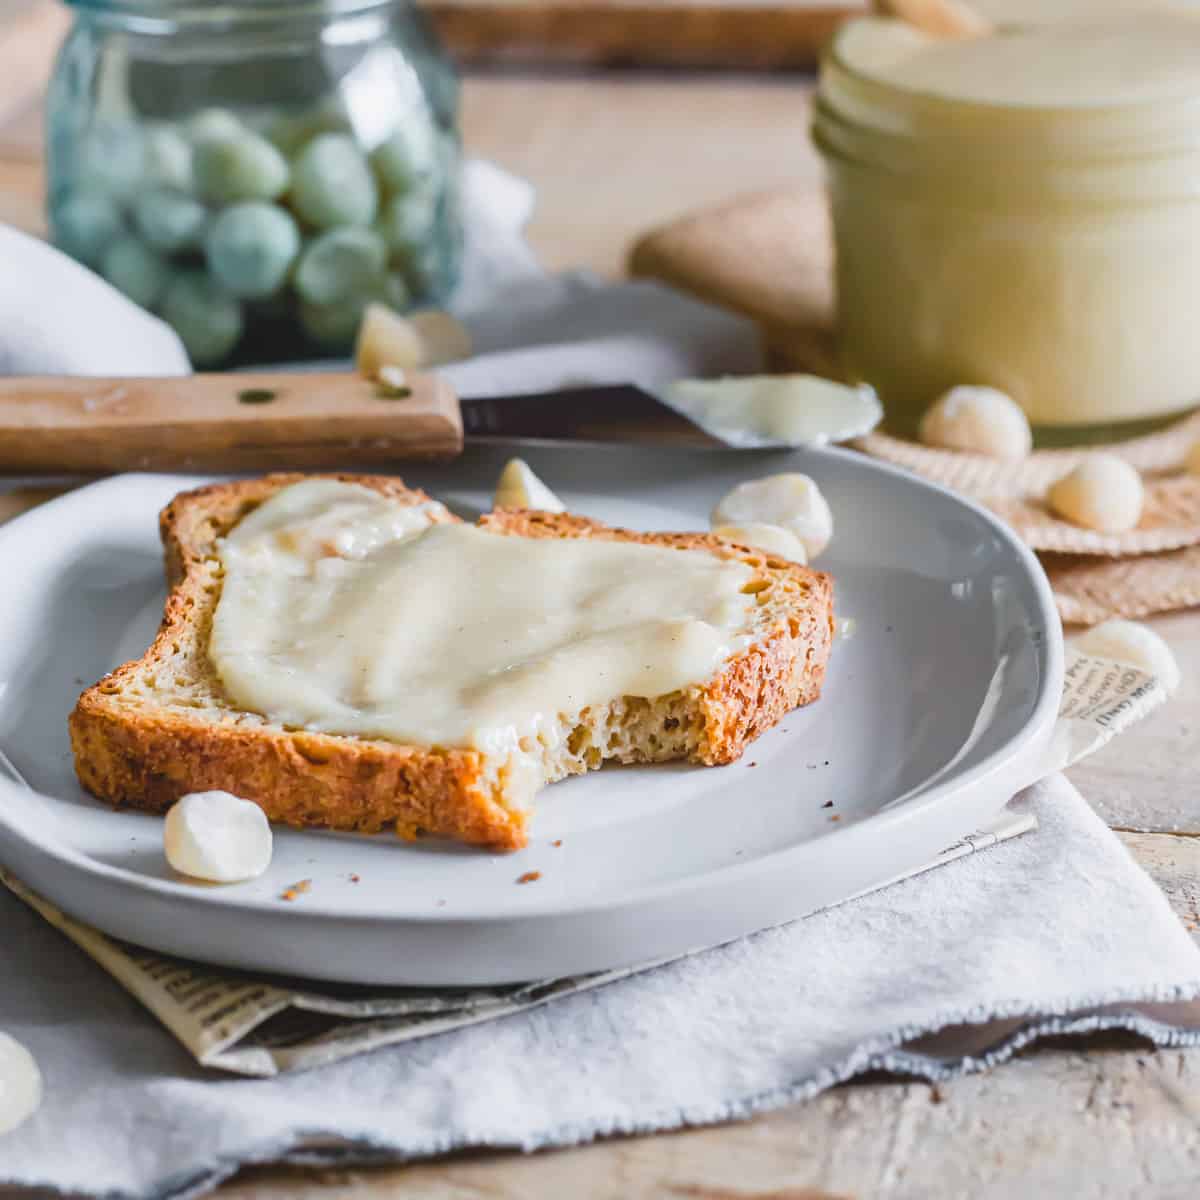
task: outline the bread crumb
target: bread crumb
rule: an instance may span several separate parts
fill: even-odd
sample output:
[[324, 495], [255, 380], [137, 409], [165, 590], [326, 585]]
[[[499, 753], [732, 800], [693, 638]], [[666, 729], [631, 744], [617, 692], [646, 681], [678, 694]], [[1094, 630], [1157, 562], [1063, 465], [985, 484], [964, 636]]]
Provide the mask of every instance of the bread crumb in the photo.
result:
[[550, 844], [554, 847], [561, 847], [563, 843], [563, 839], [557, 839]]
[[832, 822], [836, 822], [840, 821], [841, 817], [837, 814], [832, 814], [829, 819]]
[[355, 883], [359, 883], [361, 878], [357, 873], [350, 873], [349, 878], [350, 882]]
[[541, 878], [541, 871], [529, 871], [520, 876], [516, 882], [519, 884], [525, 884], [537, 881]]
[[285, 901], [293, 901], [301, 895], [310, 891], [312, 882], [311, 879], [303, 879], [291, 885], [281, 894], [280, 898]]

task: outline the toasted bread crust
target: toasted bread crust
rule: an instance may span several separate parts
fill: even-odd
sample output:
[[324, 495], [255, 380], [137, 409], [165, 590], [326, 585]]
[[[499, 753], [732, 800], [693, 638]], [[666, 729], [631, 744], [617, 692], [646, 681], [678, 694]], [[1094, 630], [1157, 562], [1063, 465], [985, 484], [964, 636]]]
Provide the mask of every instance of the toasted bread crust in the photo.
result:
[[[161, 813], [187, 792], [222, 788], [257, 802], [272, 820], [295, 826], [374, 832], [390, 826], [407, 838], [424, 831], [498, 849], [516, 849], [526, 844], [526, 813], [505, 805], [506, 772], [472, 749], [408, 747], [385, 741], [283, 729], [231, 708], [214, 721], [184, 707], [138, 703], [133, 685], [141, 675], [166, 667], [185, 641], [196, 655], [206, 655], [207, 629], [220, 587], [213, 546], [244, 515], [279, 489], [306, 477], [278, 473], [259, 479], [209, 486], [175, 497], [159, 517], [170, 590], [158, 636], [142, 659], [124, 665], [84, 692], [68, 720], [77, 773], [84, 788], [110, 803]], [[685, 693], [689, 717], [703, 727], [693, 759], [710, 766], [734, 761], [751, 741], [793, 708], [818, 698], [833, 636], [832, 582], [827, 575], [705, 534], [639, 534], [568, 515], [502, 509], [481, 519], [481, 525], [498, 533], [530, 537], [578, 537], [633, 541], [705, 551], [751, 564], [766, 587], [786, 587], [796, 594], [785, 615], [709, 682]], [[409, 504], [430, 499], [387, 476], [336, 475]]]

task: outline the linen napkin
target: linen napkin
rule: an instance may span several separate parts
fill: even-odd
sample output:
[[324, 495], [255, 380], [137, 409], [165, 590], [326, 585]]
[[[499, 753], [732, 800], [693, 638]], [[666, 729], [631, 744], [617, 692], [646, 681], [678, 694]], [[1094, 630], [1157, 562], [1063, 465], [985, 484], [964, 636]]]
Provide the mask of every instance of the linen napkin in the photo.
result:
[[199, 1196], [245, 1163], [285, 1159], [333, 1163], [424, 1156], [467, 1147], [537, 1148], [742, 1117], [806, 1097], [862, 1072], [883, 1069], [938, 1079], [996, 1064], [1039, 1036], [1116, 1028], [1132, 1030], [1163, 1046], [1200, 1043], [1200, 954], [1162, 895], [1072, 787], [1057, 775], [1029, 790], [1018, 802], [1036, 815], [1040, 830], [834, 909], [523, 1013], [297, 1074], [266, 1080], [236, 1080], [207, 1073], [105, 973], [14, 897], [0, 893], [0, 1024], [29, 1048], [42, 1066], [46, 1090], [41, 1110], [0, 1142], [0, 1182], [140, 1200]]

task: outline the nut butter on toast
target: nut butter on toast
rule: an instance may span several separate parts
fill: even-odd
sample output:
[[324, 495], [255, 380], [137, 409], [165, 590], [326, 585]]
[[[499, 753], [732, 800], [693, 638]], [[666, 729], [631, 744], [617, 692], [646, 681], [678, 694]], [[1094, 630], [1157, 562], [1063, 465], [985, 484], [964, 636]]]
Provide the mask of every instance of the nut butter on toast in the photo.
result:
[[[297, 826], [375, 833], [389, 826], [407, 838], [426, 832], [506, 851], [526, 845], [528, 811], [515, 786], [510, 762], [473, 748], [402, 745], [388, 740], [289, 728], [237, 707], [226, 694], [208, 655], [209, 640], [223, 579], [217, 544], [243, 517], [281, 489], [307, 478], [296, 474], [275, 474], [181, 493], [161, 512], [160, 525], [170, 591], [158, 635], [143, 657], [118, 668], [82, 694], [69, 720], [76, 770], [85, 789], [114, 805], [161, 813], [188, 792], [222, 789], [257, 802], [271, 820]], [[820, 695], [833, 635], [833, 586], [829, 575], [705, 533], [643, 534], [609, 527], [571, 514], [501, 508], [481, 518], [480, 526], [495, 534], [528, 538], [575, 538], [634, 542], [736, 560], [754, 572], [744, 590], [755, 595], [746, 630], [750, 642], [703, 682], [655, 699], [621, 696], [561, 718], [560, 735], [537, 763], [545, 783], [599, 767], [606, 761], [641, 763], [685, 760], [709, 766], [728, 763], [790, 710]], [[336, 475], [405, 505], [428, 504], [430, 498], [391, 476]], [[431, 523], [458, 521], [447, 510], [433, 510]]]

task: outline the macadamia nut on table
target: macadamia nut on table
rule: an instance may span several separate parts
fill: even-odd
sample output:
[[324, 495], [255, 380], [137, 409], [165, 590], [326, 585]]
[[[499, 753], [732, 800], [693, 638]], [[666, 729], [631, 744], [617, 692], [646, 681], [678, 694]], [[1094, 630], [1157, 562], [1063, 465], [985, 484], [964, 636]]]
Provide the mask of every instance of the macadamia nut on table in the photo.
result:
[[919, 426], [919, 439], [929, 445], [1003, 459], [1022, 459], [1032, 450], [1032, 433], [1025, 413], [1009, 395], [994, 388], [977, 386], [958, 386], [945, 393], [926, 412]]
[[1122, 459], [1110, 454], [1097, 453], [1091, 455], [1051, 486], [1047, 494], [1047, 503], [1055, 514], [1081, 527], [1107, 533], [1122, 533], [1134, 529], [1140, 521], [1144, 505], [1144, 486], [1137, 470]]
[[1071, 641], [1072, 646], [1081, 653], [1134, 667], [1157, 677], [1169, 694], [1181, 683], [1181, 670], [1174, 654], [1162, 637], [1146, 625], [1129, 620], [1113, 619], [1093, 627]]

